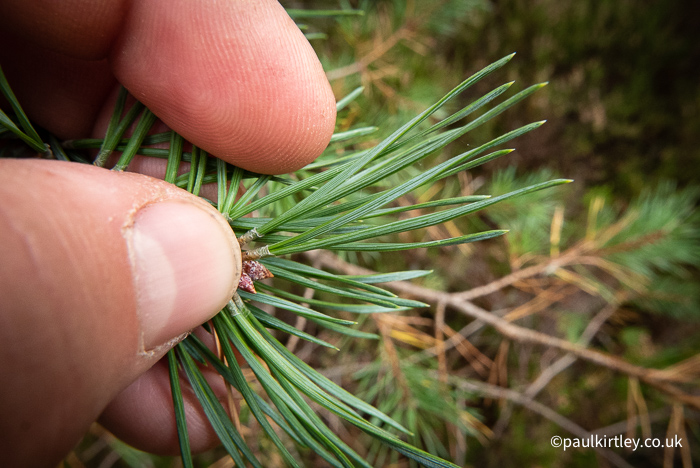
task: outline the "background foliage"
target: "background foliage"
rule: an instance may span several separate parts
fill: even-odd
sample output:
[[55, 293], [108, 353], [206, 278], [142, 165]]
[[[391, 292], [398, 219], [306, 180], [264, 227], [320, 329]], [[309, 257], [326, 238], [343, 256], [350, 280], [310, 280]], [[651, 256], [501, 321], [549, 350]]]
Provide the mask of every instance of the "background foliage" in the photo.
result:
[[[362, 273], [351, 262], [380, 273], [406, 269], [433, 270], [435, 274], [412, 281], [413, 286], [397, 285], [393, 292], [428, 303], [431, 308], [363, 317], [358, 329], [380, 335], [380, 340], [347, 338], [302, 322], [296, 325], [341, 349], [340, 353], [291, 338], [285, 343], [300, 357], [414, 431], [412, 443], [464, 466], [689, 466], [700, 463], [699, 383], [700, 373], [700, 289], [697, 282], [700, 259], [697, 170], [700, 159], [700, 42], [692, 39], [700, 5], [679, 1], [616, 2], [539, 0], [313, 1], [283, 3], [288, 7], [321, 8], [353, 7], [367, 10], [364, 18], [305, 19], [311, 33], [325, 33], [326, 39], [312, 39], [339, 98], [363, 84], [366, 91], [338, 116], [337, 131], [366, 124], [380, 127], [357, 148], [369, 147], [417, 114], [470, 74], [512, 51], [519, 53], [498, 79], [515, 80], [516, 89], [547, 79], [551, 84], [526, 101], [451, 145], [450, 155], [467, 150], [472, 141], [485, 141], [530, 122], [547, 118], [548, 124], [518, 140], [516, 152], [399, 204], [426, 202], [432, 199], [486, 193], [496, 195], [558, 176], [576, 179], [576, 184], [515, 199], [474, 217], [457, 220], [398, 241], [414, 242], [445, 238], [480, 229], [510, 229], [508, 236], [481, 243], [387, 254], [354, 252], [299, 257], [315, 266], [349, 274]], [[647, 449], [634, 452], [555, 449], [548, 443], [553, 434], [573, 437], [591, 433], [643, 437], [683, 434], [684, 450]], [[135, 451], [95, 429], [96, 436], [87, 438], [67, 463], [71, 466], [177, 466], [177, 460], [152, 457]], [[373, 466], [410, 466], [409, 462], [327, 415], [330, 426]], [[243, 406], [244, 435], [267, 467], [282, 464]], [[463, 105], [503, 81], [485, 80], [465, 95]], [[198, 465], [229, 466], [219, 452], [199, 456]], [[667, 369], [660, 386], [644, 369]], [[325, 466], [311, 452], [299, 454], [309, 466]], [[610, 359], [596, 363], [586, 351], [600, 350]], [[501, 322], [476, 321], [481, 309]], [[563, 343], [577, 346], [572, 355]]]

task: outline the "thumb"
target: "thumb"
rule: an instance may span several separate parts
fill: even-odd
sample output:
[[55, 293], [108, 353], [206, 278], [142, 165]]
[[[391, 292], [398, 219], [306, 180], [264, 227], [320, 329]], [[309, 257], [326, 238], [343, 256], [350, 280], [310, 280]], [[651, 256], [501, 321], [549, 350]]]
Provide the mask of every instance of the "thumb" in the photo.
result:
[[184, 333], [212, 317], [231, 298], [240, 277], [240, 250], [234, 235], [222, 217], [209, 204], [165, 183], [139, 174], [110, 172], [99, 168], [56, 161], [20, 160], [0, 160], [0, 262], [0, 372], [3, 377], [0, 396], [0, 453], [9, 454], [9, 466], [38, 466], [57, 462], [74, 446], [112, 398], [159, 359]]

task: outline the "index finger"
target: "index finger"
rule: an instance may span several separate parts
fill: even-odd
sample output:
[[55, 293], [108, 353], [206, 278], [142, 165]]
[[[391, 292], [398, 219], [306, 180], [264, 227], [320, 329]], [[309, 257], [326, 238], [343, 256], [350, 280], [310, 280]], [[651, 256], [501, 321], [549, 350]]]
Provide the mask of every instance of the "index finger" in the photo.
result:
[[[128, 8], [116, 9], [113, 14], [122, 15], [117, 27], [106, 27], [103, 33], [114, 37], [100, 37], [96, 46], [86, 52], [85, 41], [94, 40], [96, 27], [86, 27], [83, 37], [70, 28], [62, 40], [52, 39], [53, 51], [59, 43], [59, 53], [71, 58], [100, 53], [107, 42], [107, 55], [112, 73], [135, 97], [143, 102], [166, 124], [203, 149], [242, 168], [263, 173], [284, 173], [302, 167], [321, 153], [329, 141], [335, 122], [335, 103], [332, 91], [313, 49], [278, 2], [272, 0], [215, 2], [207, 0], [152, 0], [147, 2], [133, 2]], [[25, 90], [22, 94], [37, 102], [35, 112], [48, 112], [49, 99], [41, 99], [45, 90]], [[66, 113], [54, 108], [45, 125], [50, 128], [53, 121], [65, 117]], [[15, 86], [24, 87], [21, 72], [15, 72]], [[90, 22], [88, 15], [77, 15], [73, 20]], [[75, 100], [80, 100], [80, 87], [74, 87]], [[21, 2], [29, 9], [35, 2]], [[68, 21], [64, 15], [58, 17], [58, 21]], [[102, 114], [112, 110], [103, 106]], [[45, 69], [41, 74], [51, 77]], [[50, 40], [39, 36], [38, 41]]]

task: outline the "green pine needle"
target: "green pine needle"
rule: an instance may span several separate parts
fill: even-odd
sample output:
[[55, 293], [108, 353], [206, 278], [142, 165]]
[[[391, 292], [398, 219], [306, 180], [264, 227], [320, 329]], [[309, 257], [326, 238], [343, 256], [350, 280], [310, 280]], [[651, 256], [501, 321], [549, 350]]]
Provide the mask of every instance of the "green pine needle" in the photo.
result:
[[[257, 175], [212, 157], [196, 146], [184, 153], [184, 139], [173, 131], [148, 136], [156, 116], [138, 102], [124, 113], [128, 93], [122, 87], [104, 139], [75, 140], [61, 143], [49, 135], [58, 159], [87, 162], [80, 150], [100, 149], [93, 164], [103, 167], [114, 150], [123, 152], [113, 170], [125, 171], [136, 154], [167, 159], [165, 180], [198, 195], [205, 183], [217, 183], [217, 207], [239, 237], [245, 260], [259, 260], [275, 277], [275, 284], [256, 283], [257, 293], [239, 291], [228, 305], [203, 328], [218, 337], [220, 354], [215, 354], [193, 335], [168, 353], [170, 382], [184, 467], [192, 466], [179, 370], [183, 373], [227, 452], [237, 466], [262, 466], [202, 375], [202, 366], [212, 366], [242, 397], [265, 434], [269, 437], [288, 466], [299, 467], [300, 463], [289, 450], [288, 440], [313, 451], [333, 467], [371, 467], [363, 454], [358, 454], [327, 427], [312, 405], [318, 405], [373, 437], [378, 445], [367, 448], [372, 461], [384, 458], [380, 445], [391, 449], [426, 467], [456, 467], [435, 455], [446, 450], [427, 428], [416, 427], [416, 411], [403, 416], [401, 423], [330, 381], [283, 346], [268, 330], [274, 330], [342, 353], [332, 344], [295, 327], [262, 309], [269, 307], [290, 312], [334, 333], [360, 339], [378, 339], [378, 335], [357, 329], [355, 321], [337, 317], [338, 311], [355, 314], [395, 313], [427, 306], [421, 302], [400, 297], [376, 285], [386, 282], [411, 280], [431, 273], [425, 270], [365, 275], [337, 275], [281, 256], [321, 249], [357, 252], [383, 252], [421, 248], [439, 248], [494, 238], [509, 232], [501, 229], [464, 233], [448, 239], [433, 239], [417, 242], [380, 242], [376, 239], [439, 225], [517, 197], [570, 182], [564, 178], [535, 183], [494, 196], [489, 195], [448, 197], [407, 205], [408, 197], [460, 172], [482, 165], [514, 151], [497, 148], [542, 125], [543, 121], [529, 124], [443, 160], [448, 145], [506, 111], [544, 86], [539, 83], [505, 98], [513, 83], [505, 83], [428, 126], [426, 120], [467, 89], [512, 60], [513, 53], [480, 70], [371, 149], [354, 149], [356, 141], [378, 130], [366, 125], [333, 134], [328, 152], [292, 176]], [[46, 147], [28, 122], [0, 71], [0, 87], [15, 111], [19, 125], [4, 114], [0, 114], [3, 135], [15, 135], [35, 150], [44, 151]], [[287, 10], [293, 18], [363, 14], [356, 10], [322, 11]], [[338, 112], [344, 109], [364, 92], [361, 86], [336, 103]], [[398, 406], [400, 395], [389, 396], [377, 405], [392, 410]], [[424, 452], [389, 432], [394, 430], [408, 440], [422, 441], [431, 453]], [[244, 363], [251, 368], [257, 382], [248, 382], [240, 366]], [[369, 401], [379, 397], [379, 385], [364, 395]], [[123, 136], [141, 114], [131, 138]], [[170, 142], [168, 149], [148, 147], [153, 144]], [[182, 162], [190, 162], [189, 170], [180, 175]], [[415, 216], [397, 219], [396, 215], [413, 211]], [[300, 295], [300, 289], [313, 293]]]
[[42, 140], [34, 128], [24, 112], [14, 93], [10, 87], [4, 74], [0, 66], [0, 91], [9, 103], [19, 123], [19, 127], [0, 109], [0, 125], [18, 137], [34, 150], [40, 153], [48, 155], [51, 153], [50, 149]]
[[130, 140], [119, 159], [117, 163], [112, 170], [117, 171], [124, 171], [128, 166], [137, 152], [148, 132], [154, 123], [155, 123], [156, 117], [149, 109], [144, 108], [139, 121]]
[[178, 366], [175, 349], [171, 349], [167, 355], [168, 361], [171, 390], [174, 406], [178, 437], [183, 464], [185, 468], [193, 468], [193, 462], [190, 447], [183, 399], [178, 370]]
[[364, 10], [354, 10], [350, 9], [346, 10], [314, 10], [292, 9], [286, 9], [287, 14], [293, 19], [306, 18], [334, 17], [351, 16], [360, 16], [364, 15]]

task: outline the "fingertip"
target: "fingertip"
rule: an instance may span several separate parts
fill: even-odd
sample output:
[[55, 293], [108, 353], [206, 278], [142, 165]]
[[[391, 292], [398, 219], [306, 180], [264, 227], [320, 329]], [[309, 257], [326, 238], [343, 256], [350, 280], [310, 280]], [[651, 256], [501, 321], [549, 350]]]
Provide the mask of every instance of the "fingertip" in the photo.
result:
[[64, 55], [22, 40], [15, 36], [10, 36], [0, 29], [0, 61], [5, 75], [14, 93], [25, 111], [34, 123], [49, 130], [60, 138], [80, 138], [88, 135], [104, 105], [105, 100], [116, 83], [107, 60], [87, 61]]
[[70, 0], [70, 2], [60, 2], [37, 0], [3, 0], [0, 4], [0, 23], [5, 31], [43, 48], [78, 59], [94, 60], [104, 58], [119, 28], [126, 9], [130, 2], [126, 0]]
[[[141, 450], [160, 455], [174, 455], [179, 453], [179, 443], [168, 370], [166, 360], [161, 360], [118, 395], [107, 407], [100, 417], [99, 422], [120, 439]], [[186, 418], [190, 447], [192, 453], [199, 453], [220, 445], [220, 441], [208, 420], [199, 401], [189, 385], [182, 381], [181, 388]], [[204, 370], [208, 381], [217, 395], [227, 395], [221, 377], [208, 370]]]
[[313, 49], [279, 3], [269, 0], [254, 2], [157, 1], [134, 3], [126, 18], [121, 35], [110, 55], [115, 75], [134, 96], [145, 104], [170, 127], [198, 146], [212, 154], [245, 169], [262, 173], [282, 173], [296, 170], [316, 158], [328, 144], [335, 124], [335, 102], [332, 91]]

